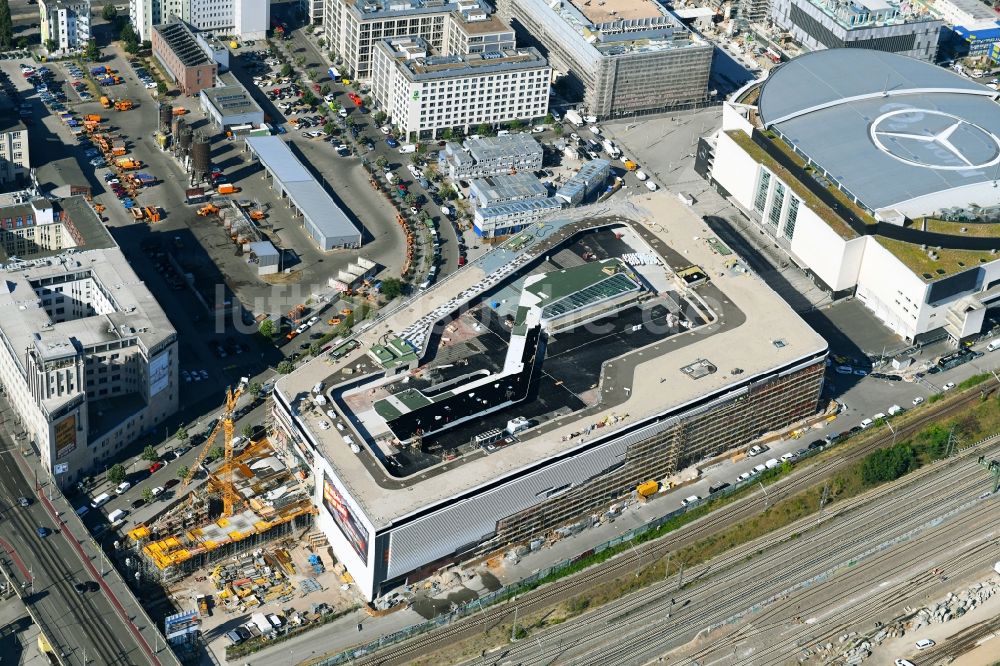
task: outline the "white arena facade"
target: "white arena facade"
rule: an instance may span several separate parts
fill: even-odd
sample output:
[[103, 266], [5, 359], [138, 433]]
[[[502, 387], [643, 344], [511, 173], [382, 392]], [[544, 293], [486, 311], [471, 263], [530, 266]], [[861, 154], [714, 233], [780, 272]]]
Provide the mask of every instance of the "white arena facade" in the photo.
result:
[[778, 67], [765, 79], [747, 86], [724, 105], [722, 129], [701, 143], [696, 168], [807, 271], [819, 285], [838, 297], [854, 294], [891, 330], [908, 341], [918, 342], [948, 336], [957, 343], [980, 334], [989, 309], [1000, 306], [1000, 114], [997, 91], [942, 68], [900, 55], [860, 49], [834, 49], [808, 53]]

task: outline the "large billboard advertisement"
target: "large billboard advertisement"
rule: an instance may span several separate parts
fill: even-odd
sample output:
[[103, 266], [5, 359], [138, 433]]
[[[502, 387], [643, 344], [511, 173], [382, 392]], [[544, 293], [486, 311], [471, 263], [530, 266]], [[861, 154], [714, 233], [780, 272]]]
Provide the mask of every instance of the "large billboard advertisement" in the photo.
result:
[[363, 563], [367, 564], [368, 531], [357, 517], [352, 513], [343, 496], [328, 478], [324, 478], [323, 496], [324, 504], [345, 537], [357, 553]]
[[153, 397], [163, 390], [169, 385], [170, 375], [170, 353], [167, 351], [162, 353], [151, 361], [149, 365], [149, 396]]
[[77, 441], [77, 424], [76, 414], [72, 413], [54, 426], [56, 458], [61, 458], [73, 451], [76, 447]]

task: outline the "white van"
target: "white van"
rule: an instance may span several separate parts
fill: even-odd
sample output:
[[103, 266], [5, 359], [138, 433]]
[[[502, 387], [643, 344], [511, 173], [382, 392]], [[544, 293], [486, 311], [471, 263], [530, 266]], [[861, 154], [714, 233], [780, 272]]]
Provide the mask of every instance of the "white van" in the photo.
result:
[[989, 353], [995, 351], [1000, 348], [1000, 340], [995, 340], [990, 342], [986, 349]]
[[118, 485], [115, 490], [116, 494], [121, 495], [128, 491], [131, 487], [131, 483], [127, 481], [124, 481]]
[[416, 145], [412, 144], [404, 144], [399, 147], [399, 153], [404, 154], [410, 154], [416, 152]]
[[108, 522], [114, 523], [122, 519], [127, 515], [127, 511], [123, 509], [118, 509], [108, 514]]
[[888, 416], [894, 416], [898, 414], [903, 411], [902, 407], [898, 405], [892, 405], [887, 411]]
[[646, 182], [645, 180], [645, 185], [648, 190], [654, 192], [658, 189], [656, 183], [651, 180], [647, 180]]
[[692, 495], [682, 500], [682, 506], [685, 507], [698, 501], [701, 499], [699, 495]]
[[768, 469], [773, 469], [780, 466], [779, 460], [774, 458], [770, 458], [765, 463], [765, 467]]
[[861, 421], [859, 425], [863, 429], [865, 429], [869, 427], [874, 423], [873, 419], [869, 418], [865, 418], [865, 419]]
[[107, 503], [111, 499], [111, 495], [107, 493], [103, 493], [95, 498], [90, 504], [91, 508], [96, 509], [102, 506]]

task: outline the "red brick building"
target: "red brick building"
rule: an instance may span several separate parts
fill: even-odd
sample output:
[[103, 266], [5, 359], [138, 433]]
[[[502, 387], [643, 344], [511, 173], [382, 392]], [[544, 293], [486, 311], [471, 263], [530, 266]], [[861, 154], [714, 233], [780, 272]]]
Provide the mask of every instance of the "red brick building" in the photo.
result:
[[197, 42], [191, 29], [181, 21], [177, 20], [173, 22], [153, 27], [151, 43], [153, 53], [176, 83], [183, 94], [196, 95], [203, 89], [214, 87], [217, 74], [217, 63], [209, 57]]

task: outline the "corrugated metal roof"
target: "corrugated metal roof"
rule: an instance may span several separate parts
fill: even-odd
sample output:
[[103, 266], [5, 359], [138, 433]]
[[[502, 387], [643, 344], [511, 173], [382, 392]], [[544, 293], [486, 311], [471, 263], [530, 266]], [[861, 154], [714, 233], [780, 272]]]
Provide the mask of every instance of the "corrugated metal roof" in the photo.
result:
[[297, 159], [283, 140], [276, 136], [251, 137], [246, 138], [247, 144], [286, 192], [291, 200], [307, 219], [327, 238], [356, 237], [359, 245], [361, 232], [305, 167]]

